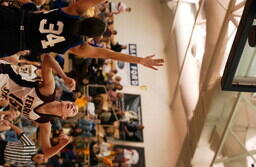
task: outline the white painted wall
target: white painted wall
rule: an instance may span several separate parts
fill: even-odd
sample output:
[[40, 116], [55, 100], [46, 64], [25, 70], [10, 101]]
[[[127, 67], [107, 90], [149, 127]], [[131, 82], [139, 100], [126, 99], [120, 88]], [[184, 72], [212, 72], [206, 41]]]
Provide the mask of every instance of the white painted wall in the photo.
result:
[[[123, 92], [130, 93], [141, 94], [142, 104], [142, 109], [143, 121], [145, 126], [144, 133], [144, 143], [131, 143], [132, 145], [145, 147], [146, 167], [174, 167], [181, 147], [186, 130], [185, 127], [185, 117], [183, 110], [171, 111], [169, 106], [171, 101], [171, 95], [173, 92], [174, 83], [176, 82], [177, 74], [177, 66], [175, 57], [176, 55], [175, 49], [169, 48], [168, 50], [171, 54], [167, 55], [164, 51], [164, 47], [167, 40], [167, 36], [171, 21], [170, 12], [167, 7], [163, 7], [159, 0], [123, 0], [128, 6], [132, 7], [132, 13], [125, 13], [115, 16], [115, 27], [118, 31], [118, 34], [116, 38], [120, 43], [137, 43], [138, 56], [143, 57], [153, 54], [157, 54], [157, 58], [165, 58], [166, 62], [165, 66], [156, 71], [139, 66], [139, 77], [140, 85], [146, 85], [147, 89], [140, 89], [140, 87], [125, 87]], [[170, 43], [169, 47], [173, 46], [172, 41], [169, 41]]]

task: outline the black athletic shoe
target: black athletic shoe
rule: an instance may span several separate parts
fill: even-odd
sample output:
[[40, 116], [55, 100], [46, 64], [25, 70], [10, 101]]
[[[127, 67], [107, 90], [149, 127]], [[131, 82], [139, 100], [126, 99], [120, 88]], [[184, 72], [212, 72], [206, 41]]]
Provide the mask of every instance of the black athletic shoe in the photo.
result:
[[255, 47], [256, 45], [256, 26], [251, 26], [248, 32], [248, 42], [250, 47]]

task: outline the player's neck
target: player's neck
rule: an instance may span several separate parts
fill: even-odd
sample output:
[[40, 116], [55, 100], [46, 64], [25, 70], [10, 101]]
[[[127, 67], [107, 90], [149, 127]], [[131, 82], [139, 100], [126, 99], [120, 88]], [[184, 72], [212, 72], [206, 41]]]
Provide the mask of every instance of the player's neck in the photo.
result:
[[52, 101], [54, 102], [47, 103], [41, 107], [37, 110], [38, 112], [44, 114], [48, 114], [57, 116], [61, 116], [61, 105], [59, 104], [62, 104], [58, 101]]

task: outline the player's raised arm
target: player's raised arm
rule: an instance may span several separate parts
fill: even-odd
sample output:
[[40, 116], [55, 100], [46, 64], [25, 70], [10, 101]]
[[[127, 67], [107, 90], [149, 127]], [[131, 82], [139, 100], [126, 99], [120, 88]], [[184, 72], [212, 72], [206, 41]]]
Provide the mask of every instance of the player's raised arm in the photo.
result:
[[78, 56], [78, 57], [91, 58], [97, 58], [110, 59], [122, 61], [136, 64], [140, 64], [146, 67], [156, 70], [158, 66], [163, 66], [164, 60], [162, 59], [153, 59], [154, 55], [149, 56], [145, 57], [140, 57], [132, 56], [125, 54], [117, 52], [114, 52], [108, 49], [103, 48], [99, 48], [91, 46], [88, 44], [84, 44], [77, 47], [70, 49], [70, 52]]

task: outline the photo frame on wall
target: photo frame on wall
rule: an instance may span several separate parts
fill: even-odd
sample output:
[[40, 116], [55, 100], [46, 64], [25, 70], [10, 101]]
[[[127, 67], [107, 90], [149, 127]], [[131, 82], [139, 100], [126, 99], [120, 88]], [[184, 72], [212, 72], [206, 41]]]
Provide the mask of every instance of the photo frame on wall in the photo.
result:
[[118, 140], [133, 142], [143, 142], [143, 131], [144, 127], [142, 119], [141, 100], [141, 96], [137, 94], [120, 93], [120, 96], [116, 102], [109, 103], [110, 97], [105, 86], [95, 85], [88, 85], [85, 92], [88, 92], [88, 96], [91, 96], [93, 100], [95, 106], [93, 108], [94, 111], [88, 107], [87, 110], [88, 113], [93, 113], [97, 114], [97, 118], [100, 122], [98, 125], [98, 133], [104, 134], [107, 138], [111, 139]]
[[144, 128], [142, 120], [141, 100], [141, 96], [136, 94], [124, 94], [121, 105], [122, 107], [122, 111], [124, 112], [124, 116], [122, 118], [119, 123], [119, 140], [122, 140], [136, 142], [143, 142], [143, 130]]
[[138, 147], [122, 145], [116, 145], [115, 147], [114, 145], [114, 150], [116, 154], [116, 155], [113, 161], [115, 163], [119, 165], [117, 166], [121, 166], [138, 167], [146, 167], [145, 162], [145, 155], [144, 148], [142, 147]]

